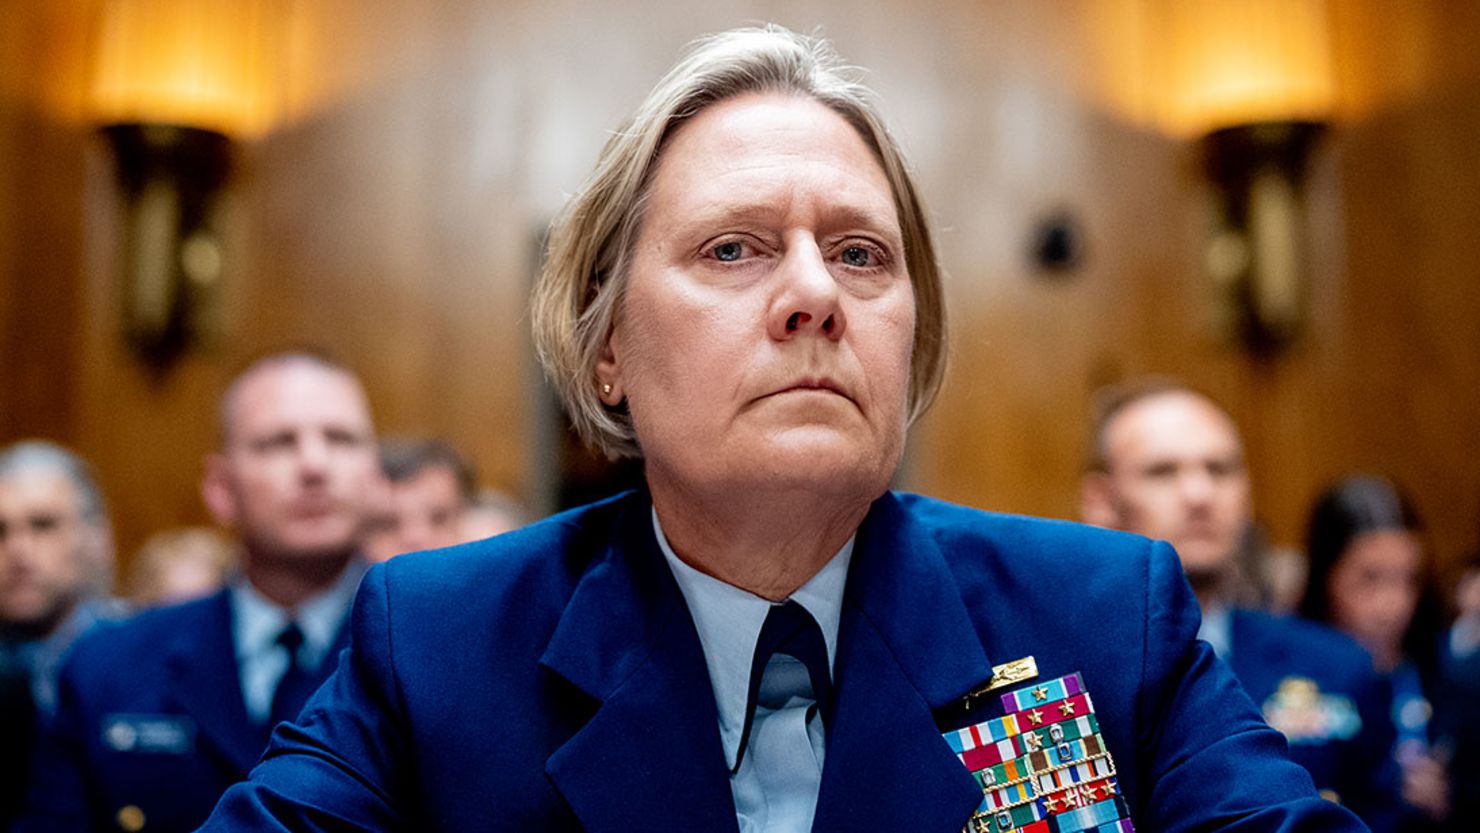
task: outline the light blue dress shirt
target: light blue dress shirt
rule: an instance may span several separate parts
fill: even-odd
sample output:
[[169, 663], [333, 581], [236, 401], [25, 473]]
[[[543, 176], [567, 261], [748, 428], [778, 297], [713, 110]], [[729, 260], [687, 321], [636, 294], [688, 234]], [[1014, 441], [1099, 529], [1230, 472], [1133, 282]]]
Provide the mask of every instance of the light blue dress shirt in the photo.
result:
[[274, 693], [289, 665], [287, 654], [276, 641], [290, 621], [296, 621], [304, 636], [298, 658], [312, 671], [325, 661], [348, 614], [353, 598], [367, 566], [356, 558], [329, 589], [291, 610], [280, 607], [264, 597], [243, 577], [238, 577], [230, 587], [234, 644], [244, 702], [248, 716], [259, 724], [269, 718]]
[[[779, 709], [757, 707], [744, 760], [730, 780], [741, 833], [799, 833], [812, 829], [824, 758], [824, 728], [810, 698], [794, 697]], [[720, 735], [728, 769], [733, 770], [744, 725], [752, 657], [772, 602], [704, 574], [680, 560], [668, 544], [655, 510], [653, 524], [656, 538], [688, 606], [700, 638], [718, 710]], [[817, 574], [791, 595], [818, 622], [826, 645], [830, 672], [834, 665], [843, 594], [855, 541], [851, 537]], [[761, 702], [768, 700], [763, 691], [779, 677], [790, 674], [806, 675], [805, 666], [789, 656], [777, 655], [771, 660], [763, 677]]]
[[1226, 662], [1230, 660], [1232, 649], [1232, 622], [1229, 608], [1222, 605], [1212, 605], [1203, 611], [1201, 623], [1197, 634], [1197, 638], [1208, 643], [1213, 649], [1216, 655]]

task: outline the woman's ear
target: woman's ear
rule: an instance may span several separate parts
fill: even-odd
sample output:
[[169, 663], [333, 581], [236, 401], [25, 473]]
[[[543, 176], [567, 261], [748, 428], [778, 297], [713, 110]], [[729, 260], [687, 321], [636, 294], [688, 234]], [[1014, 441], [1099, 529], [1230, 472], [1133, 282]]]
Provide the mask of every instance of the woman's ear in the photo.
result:
[[599, 397], [603, 403], [609, 407], [616, 407], [620, 405], [625, 395], [622, 388], [621, 374], [615, 341], [615, 333], [608, 336], [600, 351], [596, 365], [595, 374]]

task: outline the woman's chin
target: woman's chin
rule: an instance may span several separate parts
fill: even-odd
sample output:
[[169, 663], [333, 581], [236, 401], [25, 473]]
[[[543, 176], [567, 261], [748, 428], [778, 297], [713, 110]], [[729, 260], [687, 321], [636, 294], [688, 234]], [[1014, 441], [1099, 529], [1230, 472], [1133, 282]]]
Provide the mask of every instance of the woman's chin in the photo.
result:
[[749, 467], [737, 465], [733, 470], [736, 474], [753, 480], [751, 488], [770, 489], [786, 492], [805, 490], [830, 495], [878, 494], [885, 489], [899, 463], [899, 454], [888, 454], [873, 443], [858, 443], [828, 431], [808, 432], [797, 431], [773, 439], [754, 453], [741, 455], [741, 459], [749, 461]]

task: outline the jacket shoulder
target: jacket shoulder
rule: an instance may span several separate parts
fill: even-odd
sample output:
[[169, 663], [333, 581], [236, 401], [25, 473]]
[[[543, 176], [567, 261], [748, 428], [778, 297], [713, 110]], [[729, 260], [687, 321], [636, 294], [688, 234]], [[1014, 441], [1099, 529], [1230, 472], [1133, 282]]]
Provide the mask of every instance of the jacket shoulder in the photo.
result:
[[918, 495], [897, 494], [900, 505], [922, 529], [938, 542], [948, 561], [978, 562], [987, 554], [1021, 569], [1036, 570], [1051, 566], [1055, 570], [1122, 570], [1145, 560], [1153, 542], [1143, 536], [1069, 521], [991, 512]]
[[100, 622], [83, 635], [72, 648], [67, 664], [80, 671], [96, 668], [109, 669], [119, 666], [136, 667], [164, 654], [165, 646], [199, 634], [227, 616], [222, 609], [227, 603], [225, 590], [204, 598], [168, 606], [141, 611], [121, 620]]
[[218, 633], [229, 617], [225, 590], [206, 598], [139, 612], [123, 620], [99, 623], [82, 636], [69, 652], [61, 668], [59, 683], [64, 698], [75, 695], [79, 708], [85, 709], [143, 698], [148, 699], [161, 690], [170, 665], [180, 653], [189, 654], [229, 644], [229, 637]]
[[1340, 671], [1359, 677], [1375, 676], [1370, 655], [1352, 638], [1328, 625], [1295, 616], [1270, 614], [1253, 610], [1240, 610], [1235, 613], [1238, 637], [1255, 641], [1263, 645], [1299, 646], [1298, 652], [1305, 665], [1314, 668], [1325, 668], [1327, 672]]

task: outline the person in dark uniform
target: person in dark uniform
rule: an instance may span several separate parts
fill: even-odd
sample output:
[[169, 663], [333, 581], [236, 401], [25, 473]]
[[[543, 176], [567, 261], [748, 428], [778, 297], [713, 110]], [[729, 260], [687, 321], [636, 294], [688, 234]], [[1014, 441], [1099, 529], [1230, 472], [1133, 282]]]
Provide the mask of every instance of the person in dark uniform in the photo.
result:
[[941, 381], [945, 336], [940, 275], [909, 169], [868, 94], [823, 41], [765, 27], [700, 40], [608, 142], [594, 175], [555, 225], [531, 313], [545, 366], [586, 439], [607, 452], [645, 460], [645, 487], [463, 548], [394, 558], [371, 569], [354, 607], [352, 647], [295, 723], [280, 726], [261, 765], [228, 791], [204, 830], [877, 831], [1130, 830], [1130, 819], [1147, 830], [1361, 830], [1360, 821], [1318, 794], [1195, 633], [1196, 606], [1169, 546], [1079, 525], [1000, 516], [889, 490], [911, 420], [924, 411]]
[[1429, 570], [1417, 512], [1393, 482], [1381, 477], [1354, 474], [1331, 485], [1314, 501], [1307, 528], [1308, 583], [1299, 610], [1303, 617], [1335, 627], [1359, 642], [1370, 653], [1388, 692], [1388, 713], [1396, 735], [1391, 755], [1401, 774], [1402, 830], [1430, 830], [1449, 815], [1450, 789], [1444, 764], [1445, 752], [1434, 746], [1430, 727], [1438, 664], [1440, 602], [1429, 589]]
[[265, 746], [272, 723], [294, 716], [306, 697], [328, 673], [345, 641], [344, 622], [364, 568], [358, 554], [362, 530], [379, 488], [375, 441], [366, 397], [356, 377], [344, 367], [312, 354], [290, 353], [261, 358], [238, 376], [222, 397], [220, 449], [206, 460], [202, 491], [210, 511], [242, 538], [244, 570], [226, 589], [205, 599], [150, 611], [81, 641], [62, 671], [57, 712], [40, 743], [28, 806], [18, 829], [38, 833], [115, 830], [189, 831], [201, 824], [226, 786], [245, 777]]
[[1234, 599], [1240, 547], [1252, 518], [1249, 480], [1238, 430], [1230, 416], [1207, 396], [1174, 380], [1150, 379], [1099, 392], [1091, 425], [1088, 461], [1082, 484], [1082, 517], [1091, 523], [1166, 540], [1175, 547], [1203, 613], [1198, 633], [1232, 669], [1269, 724], [1286, 735], [1292, 759], [1306, 767], [1324, 796], [1353, 808], [1374, 830], [1389, 831], [1397, 820], [1396, 767], [1389, 760], [1394, 728], [1387, 718], [1384, 689], [1367, 652], [1348, 637], [1327, 626], [1292, 617], [1279, 617], [1240, 607]]
[[1435, 744], [1447, 758], [1451, 785], [1451, 811], [1446, 830], [1465, 833], [1480, 829], [1480, 551], [1475, 551], [1465, 563], [1454, 589], [1457, 617], [1441, 640], [1440, 675], [1435, 698], [1435, 713], [1431, 729]]
[[0, 449], [0, 739], [0, 831], [19, 811], [29, 777], [30, 759], [39, 721], [54, 712], [58, 669], [78, 638], [94, 626], [122, 615], [121, 605], [106, 596], [111, 579], [114, 555], [111, 526], [103, 496], [86, 462], [70, 451], [49, 442], [30, 440]]

